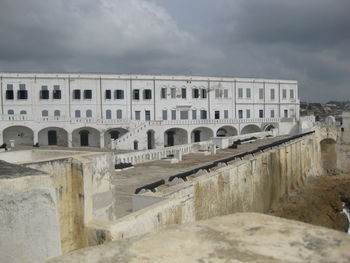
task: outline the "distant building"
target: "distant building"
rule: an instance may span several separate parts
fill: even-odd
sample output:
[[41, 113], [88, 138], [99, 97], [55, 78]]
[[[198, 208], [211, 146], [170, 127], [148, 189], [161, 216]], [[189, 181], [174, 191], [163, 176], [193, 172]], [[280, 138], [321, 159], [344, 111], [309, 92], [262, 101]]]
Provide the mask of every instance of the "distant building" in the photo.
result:
[[279, 130], [280, 134], [290, 133], [299, 117], [299, 106], [297, 81], [259, 79], [175, 76], [131, 75], [12, 73], [0, 73], [1, 83], [1, 106], [0, 143], [10, 143], [13, 139], [15, 144], [32, 145], [36, 143], [43, 145], [54, 145], [74, 147], [88, 146], [127, 149], [147, 149], [202, 141], [217, 136], [230, 136], [247, 133], [252, 133], [274, 128]]

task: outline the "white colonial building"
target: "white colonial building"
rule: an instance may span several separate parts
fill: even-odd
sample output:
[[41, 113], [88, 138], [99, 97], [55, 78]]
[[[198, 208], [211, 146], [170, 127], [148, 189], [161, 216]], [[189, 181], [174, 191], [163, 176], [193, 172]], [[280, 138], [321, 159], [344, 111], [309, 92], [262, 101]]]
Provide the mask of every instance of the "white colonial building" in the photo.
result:
[[73, 147], [89, 146], [93, 147], [125, 149], [147, 149], [203, 141], [215, 136], [231, 136], [275, 129], [280, 135], [294, 132], [299, 118], [299, 108], [297, 81], [259, 79], [180, 76], [129, 75], [14, 73], [0, 73], [1, 93], [0, 143], [9, 144], [12, 139], [16, 145], [53, 145]]

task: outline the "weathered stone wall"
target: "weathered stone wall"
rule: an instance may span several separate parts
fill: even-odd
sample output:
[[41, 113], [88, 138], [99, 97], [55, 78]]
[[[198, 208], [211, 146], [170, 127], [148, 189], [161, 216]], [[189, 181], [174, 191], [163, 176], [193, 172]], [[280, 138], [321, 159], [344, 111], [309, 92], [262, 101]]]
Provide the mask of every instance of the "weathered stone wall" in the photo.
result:
[[60, 236], [57, 208], [55, 189], [53, 183], [52, 177], [46, 174], [34, 172], [30, 169], [20, 168], [21, 172], [11, 171], [8, 178], [3, 178], [4, 174], [0, 170], [0, 262], [13, 263], [34, 262], [41, 263], [52, 257], [61, 255]]
[[88, 245], [85, 225], [92, 220], [113, 220], [115, 208], [110, 180], [111, 173], [113, 170], [113, 155], [108, 153], [78, 155], [70, 157], [26, 164], [26, 166], [45, 172], [53, 176], [58, 202], [58, 206], [62, 248], [62, 252], [65, 253]]
[[44, 171], [53, 176], [58, 202], [59, 221], [60, 225], [62, 253], [84, 247], [87, 245], [84, 229], [84, 202], [83, 179], [83, 175], [80, 162], [76, 162], [73, 158], [62, 159], [28, 164], [25, 166]]
[[291, 191], [304, 183], [306, 177], [320, 174], [322, 170], [321, 165], [320, 141], [323, 136], [317, 133], [293, 141], [259, 154], [247, 157], [242, 160], [220, 165], [209, 172], [189, 177], [189, 181], [173, 186], [156, 193], [145, 193], [146, 196], [162, 197], [167, 199], [115, 221], [106, 223], [100, 222], [93, 222], [89, 227], [91, 233], [95, 233], [95, 240], [89, 240], [93, 243], [101, 243], [105, 240], [115, 240], [127, 237], [140, 235], [170, 224], [189, 222], [237, 212], [267, 212], [282, 195]]

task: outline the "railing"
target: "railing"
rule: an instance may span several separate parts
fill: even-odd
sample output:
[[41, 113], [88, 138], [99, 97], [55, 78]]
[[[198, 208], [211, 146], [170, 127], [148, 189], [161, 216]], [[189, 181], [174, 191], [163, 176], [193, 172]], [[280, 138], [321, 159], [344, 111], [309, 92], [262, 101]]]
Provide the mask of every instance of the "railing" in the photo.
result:
[[[208, 150], [209, 146], [213, 144], [213, 140], [207, 140], [209, 141], [204, 141], [190, 144], [173, 146], [165, 148], [148, 150], [118, 154], [115, 155], [115, 164], [124, 163], [130, 163], [135, 164], [159, 160], [166, 157], [170, 155], [181, 154], [181, 155], [196, 152], [200, 150]], [[229, 144], [231, 144], [235, 141], [240, 139], [240, 140], [253, 137], [262, 138], [274, 134], [270, 131], [266, 132], [261, 132], [235, 136], [225, 137], [221, 138], [229, 140]]]

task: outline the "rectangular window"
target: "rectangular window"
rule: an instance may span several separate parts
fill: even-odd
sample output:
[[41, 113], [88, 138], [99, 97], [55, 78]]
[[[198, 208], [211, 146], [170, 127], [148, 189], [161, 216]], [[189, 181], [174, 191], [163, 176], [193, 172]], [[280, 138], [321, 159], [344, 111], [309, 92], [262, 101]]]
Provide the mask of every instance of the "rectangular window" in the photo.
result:
[[20, 100], [26, 100], [28, 97], [28, 91], [26, 89], [25, 84], [19, 84], [19, 89], [17, 93], [17, 99]]
[[282, 98], [285, 99], [287, 98], [287, 91], [288, 90], [284, 89], [282, 91]]
[[176, 88], [171, 88], [171, 98], [176, 98]]
[[111, 90], [105, 90], [105, 98], [106, 100], [110, 100], [111, 98]]
[[14, 100], [14, 96], [13, 85], [11, 84], [7, 84], [6, 96], [6, 100]]
[[106, 110], [106, 119], [111, 119], [112, 117], [112, 115], [111, 110]]
[[181, 111], [180, 112], [180, 119], [183, 120], [188, 120], [188, 111], [187, 110], [183, 110]]
[[176, 110], [171, 110], [171, 114], [172, 120], [176, 120]]
[[228, 89], [224, 89], [224, 98], [228, 98]]
[[143, 96], [144, 100], [148, 100], [152, 99], [152, 93], [151, 89], [145, 89], [143, 93]]
[[167, 88], [161, 88], [161, 97], [162, 99], [166, 99], [167, 95]]
[[224, 119], [228, 119], [229, 117], [229, 111], [228, 110], [224, 110]]
[[202, 98], [207, 98], [207, 90], [205, 89], [203, 89], [201, 90], [202, 94]]
[[217, 89], [215, 89], [215, 98], [221, 98], [221, 90]]
[[246, 112], [246, 117], [247, 119], [251, 118], [251, 113], [250, 109], [247, 109]]
[[243, 110], [239, 110], [238, 113], [238, 115], [239, 119], [243, 119]]
[[80, 118], [81, 116], [81, 114], [80, 110], [75, 110], [75, 118]]
[[117, 119], [122, 119], [123, 118], [122, 114], [122, 110], [120, 109], [118, 109], [116, 113]]
[[40, 99], [43, 100], [49, 99], [49, 91], [47, 86], [42, 86], [41, 88], [40, 95]]
[[140, 93], [139, 89], [134, 89], [133, 92], [133, 99], [135, 100], [139, 100], [140, 98]]
[[272, 89], [270, 90], [271, 100], [275, 100], [275, 89]]
[[271, 118], [275, 118], [275, 111], [273, 110], [271, 110], [270, 114]]
[[121, 100], [124, 99], [124, 90], [116, 90], [115, 93], [115, 97], [114, 95], [115, 99]]
[[244, 89], [240, 88], [238, 90], [238, 98], [243, 98], [243, 90]]
[[181, 91], [181, 95], [183, 99], [186, 99], [187, 95], [187, 91], [186, 88], [182, 88]]
[[84, 90], [84, 99], [92, 99], [92, 90]]
[[145, 112], [145, 120], [151, 120], [151, 112], [147, 110]]
[[288, 118], [288, 110], [286, 108], [284, 111], [284, 118]]
[[163, 120], [167, 120], [168, 118], [167, 114], [167, 110], [163, 110], [162, 113], [162, 118]]
[[79, 100], [80, 98], [81, 100], [81, 91], [76, 89], [74, 90], [73, 91], [73, 99]]
[[290, 91], [290, 99], [294, 99], [294, 91], [292, 88]]
[[259, 99], [262, 99], [260, 100], [264, 99], [264, 89], [263, 88], [259, 88]]
[[207, 119], [207, 111], [206, 110], [202, 110], [200, 111], [201, 119]]
[[192, 110], [192, 119], [195, 120], [197, 119], [197, 110]]
[[246, 90], [246, 96], [247, 98], [251, 98], [251, 90], [252, 89], [248, 88]]
[[264, 118], [264, 111], [263, 110], [259, 110], [259, 118]]
[[220, 111], [215, 111], [214, 114], [215, 119], [220, 119]]
[[140, 120], [141, 112], [139, 111], [135, 111], [135, 120]]
[[54, 85], [53, 94], [53, 99], [61, 99], [61, 93], [60, 86], [58, 85]]
[[193, 89], [193, 91], [191, 92], [193, 92], [192, 96], [194, 97], [192, 98], [199, 98], [199, 89]]

